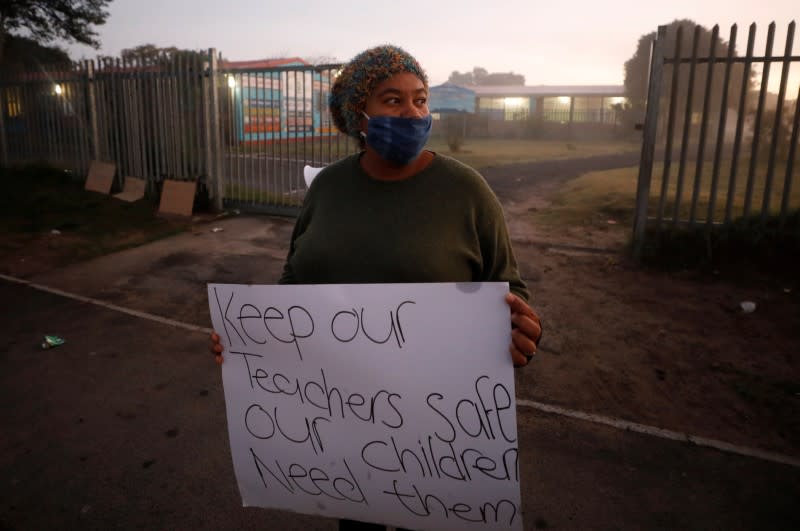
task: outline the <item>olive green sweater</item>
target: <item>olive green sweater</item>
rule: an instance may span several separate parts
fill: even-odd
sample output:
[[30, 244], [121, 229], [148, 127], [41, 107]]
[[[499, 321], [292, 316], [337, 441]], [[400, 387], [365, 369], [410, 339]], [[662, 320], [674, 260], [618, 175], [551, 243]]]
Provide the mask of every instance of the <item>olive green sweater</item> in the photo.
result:
[[380, 181], [368, 176], [359, 164], [359, 153], [331, 164], [318, 174], [308, 190], [292, 236], [290, 249], [280, 284], [376, 283], [494, 281], [508, 281], [513, 292], [528, 301], [529, 296], [526, 286], [520, 278], [500, 203], [482, 176], [473, 169], [451, 158], [437, 154], [429, 165], [418, 174], [400, 181]]

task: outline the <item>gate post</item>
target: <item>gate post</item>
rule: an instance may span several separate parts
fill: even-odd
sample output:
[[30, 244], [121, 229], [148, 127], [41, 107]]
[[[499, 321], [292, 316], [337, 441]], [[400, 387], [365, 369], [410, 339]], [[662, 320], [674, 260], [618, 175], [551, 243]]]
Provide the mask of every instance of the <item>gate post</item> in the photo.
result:
[[667, 26], [663, 25], [658, 27], [657, 37], [652, 44], [648, 89], [641, 155], [637, 184], [637, 191], [634, 217], [633, 238], [633, 246], [634, 256], [637, 260], [641, 257], [647, 220], [647, 214], [657, 132], [657, 123], [664, 63], [664, 45], [666, 40]]
[[220, 162], [221, 154], [219, 105], [217, 84], [218, 68], [218, 60], [216, 48], [208, 48], [209, 66], [207, 81], [207, 91], [204, 91], [205, 107], [205, 118], [206, 166], [209, 185], [213, 184], [214, 203], [214, 208], [219, 211], [223, 210], [224, 188]]
[[214, 158], [212, 150], [213, 122], [211, 115], [211, 109], [210, 96], [213, 85], [212, 78], [214, 56], [213, 49], [207, 49], [208, 63], [204, 61], [202, 83], [202, 96], [204, 124], [203, 122], [204, 135], [203, 139], [205, 156], [205, 169], [208, 189], [210, 194], [215, 198], [215, 207], [217, 194], [216, 188], [216, 176], [214, 170]]
[[88, 100], [89, 123], [91, 142], [91, 160], [100, 160], [101, 155], [99, 145], [99, 141], [97, 117], [97, 106], [94, 83], [94, 77], [95, 69], [93, 60], [86, 60], [86, 76]]
[[10, 167], [10, 164], [7, 146], [7, 140], [4, 119], [4, 114], [8, 106], [7, 95], [8, 91], [4, 87], [0, 86], [0, 167]]

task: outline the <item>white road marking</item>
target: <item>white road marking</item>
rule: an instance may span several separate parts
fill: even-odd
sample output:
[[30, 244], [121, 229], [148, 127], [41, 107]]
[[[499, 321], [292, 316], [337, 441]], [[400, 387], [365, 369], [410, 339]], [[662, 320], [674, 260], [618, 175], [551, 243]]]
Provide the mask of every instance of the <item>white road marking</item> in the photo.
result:
[[38, 284], [22, 279], [2, 274], [0, 274], [0, 278], [18, 284], [22, 284], [37, 290], [53, 294], [94, 305], [144, 319], [192, 331], [201, 332], [210, 334], [212, 329], [186, 323], [148, 313], [127, 308], [110, 303]]
[[778, 463], [800, 468], [800, 459], [789, 456], [741, 446], [722, 441], [633, 422], [570, 409], [562, 407], [524, 399], [517, 399], [517, 405], [567, 417], [608, 426], [621, 430], [634, 432], [655, 437], [682, 442], [726, 452]]
[[[741, 446], [722, 441], [633, 422], [621, 419], [617, 419], [525, 399], [516, 399], [518, 406], [607, 426], [621, 430], [633, 432], [664, 439], [688, 443], [701, 447], [712, 448], [720, 451], [777, 463], [800, 468], [800, 459], [789, 456]], [[182, 322], [152, 314], [127, 308], [95, 299], [71, 293], [0, 273], [0, 279], [27, 286], [34, 289], [130, 315], [136, 317], [191, 331], [210, 334], [212, 329]]]

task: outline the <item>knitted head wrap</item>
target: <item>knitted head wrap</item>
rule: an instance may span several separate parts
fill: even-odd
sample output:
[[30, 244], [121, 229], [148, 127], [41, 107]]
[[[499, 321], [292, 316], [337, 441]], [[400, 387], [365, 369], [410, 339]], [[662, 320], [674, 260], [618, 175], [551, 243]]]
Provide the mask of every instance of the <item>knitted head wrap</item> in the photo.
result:
[[360, 125], [367, 98], [374, 88], [397, 73], [408, 72], [420, 78], [427, 90], [428, 82], [426, 74], [414, 57], [401, 48], [393, 45], [382, 45], [367, 50], [357, 55], [342, 68], [333, 85], [329, 99], [329, 105], [334, 123], [338, 129], [349, 136], [359, 139], [361, 129]]

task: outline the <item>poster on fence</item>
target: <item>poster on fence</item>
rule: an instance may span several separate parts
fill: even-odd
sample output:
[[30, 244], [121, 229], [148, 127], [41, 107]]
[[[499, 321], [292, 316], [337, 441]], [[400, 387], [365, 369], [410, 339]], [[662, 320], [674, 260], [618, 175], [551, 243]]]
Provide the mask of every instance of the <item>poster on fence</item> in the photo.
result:
[[510, 342], [509, 309], [503, 298], [508, 289], [507, 283], [452, 283], [438, 284], [304, 285], [207, 285], [212, 322], [226, 350], [222, 371], [232, 458], [243, 505], [274, 508], [421, 530], [522, 530], [514, 377], [508, 346]]

